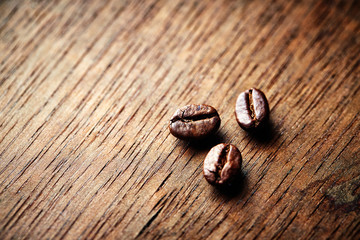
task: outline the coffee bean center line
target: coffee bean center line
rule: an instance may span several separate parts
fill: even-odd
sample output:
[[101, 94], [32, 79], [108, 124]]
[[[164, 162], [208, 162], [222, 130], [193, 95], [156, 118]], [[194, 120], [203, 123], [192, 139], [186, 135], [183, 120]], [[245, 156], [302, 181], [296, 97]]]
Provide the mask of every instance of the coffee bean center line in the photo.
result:
[[248, 98], [249, 96], [249, 105], [251, 114], [251, 118], [254, 120], [256, 120], [256, 118], [254, 106], [252, 92], [251, 88], [249, 91]]
[[221, 176], [222, 168], [223, 170], [225, 163], [226, 165], [227, 160], [227, 156], [229, 152], [230, 146], [231, 145], [228, 145], [224, 148], [223, 148], [219, 157], [219, 161], [216, 167], [217, 168], [216, 175], [217, 173], [216, 179], [219, 179], [220, 181]]
[[206, 114], [190, 116], [183, 116], [180, 118], [175, 118], [171, 120], [172, 123], [177, 121], [188, 122], [200, 121], [203, 120], [210, 119], [217, 116], [217, 114], [215, 113], [209, 113], [211, 114]]

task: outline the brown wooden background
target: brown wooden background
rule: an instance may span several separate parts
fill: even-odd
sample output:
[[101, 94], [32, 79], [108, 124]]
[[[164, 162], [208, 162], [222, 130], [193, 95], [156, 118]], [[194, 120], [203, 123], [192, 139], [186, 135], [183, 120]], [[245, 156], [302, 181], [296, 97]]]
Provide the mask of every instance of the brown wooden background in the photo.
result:
[[[236, 239], [360, 239], [360, 118], [360, 1], [331, 0], [276, 1], [250, 0], [189, 1], [183, 0], [159, 1], [75, 0], [43, 1], [0, 0], [0, 239]], [[207, 103], [217, 108], [223, 120], [218, 136], [202, 144], [190, 145], [171, 136], [167, 128], [169, 119], [176, 109], [190, 103]], [[202, 162], [211, 146], [221, 141], [237, 145], [244, 158], [242, 181], [234, 192], [220, 192], [209, 185], [202, 176]], [[268, 95], [271, 111], [271, 128], [262, 135], [249, 135], [237, 125], [234, 115], [234, 106], [238, 93], [250, 87], [260, 88]]]

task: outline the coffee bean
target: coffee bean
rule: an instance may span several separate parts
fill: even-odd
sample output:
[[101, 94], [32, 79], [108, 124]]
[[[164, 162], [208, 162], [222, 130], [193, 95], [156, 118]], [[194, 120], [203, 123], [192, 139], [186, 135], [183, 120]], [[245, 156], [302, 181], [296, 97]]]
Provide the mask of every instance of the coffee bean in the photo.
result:
[[206, 137], [216, 132], [220, 125], [220, 118], [215, 108], [208, 105], [202, 104], [198, 105], [192, 104], [183, 107], [177, 110], [171, 119], [169, 127], [171, 134], [178, 138], [186, 140], [190, 140], [201, 139]]
[[242, 159], [240, 151], [234, 145], [230, 144], [226, 144], [222, 143], [212, 148], [207, 155], [204, 161], [203, 173], [205, 178], [210, 184], [218, 186], [228, 186], [232, 183], [239, 177], [241, 173], [241, 169]]
[[238, 123], [243, 129], [247, 130], [254, 129], [258, 127], [263, 126], [267, 120], [269, 116], [269, 106], [266, 98], [263, 92], [254, 88], [249, 89], [244, 92], [240, 93], [237, 99], [236, 104], [235, 111], [236, 119]]

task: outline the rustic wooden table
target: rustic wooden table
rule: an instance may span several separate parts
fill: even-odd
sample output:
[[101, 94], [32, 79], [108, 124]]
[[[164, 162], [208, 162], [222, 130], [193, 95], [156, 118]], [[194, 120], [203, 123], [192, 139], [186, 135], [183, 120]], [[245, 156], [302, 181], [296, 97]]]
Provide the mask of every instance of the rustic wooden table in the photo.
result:
[[[164, 0], [124, 1], [108, 0], [76, 1], [0, 0], [0, 239], [271, 239], [360, 239], [360, 90], [360, 2], [315, 0], [292, 1], [234, 0], [205, 1]], [[190, 103], [207, 103], [219, 110], [222, 122], [218, 135], [202, 143], [192, 144], [179, 140], [169, 134], [168, 121], [177, 108]], [[209, 149], [219, 142], [228, 142], [238, 146], [243, 156], [243, 173], [241, 182], [232, 191], [222, 192], [210, 186], [202, 176], [202, 163]], [[239, 127], [234, 116], [234, 106], [238, 94], [251, 87], [256, 87], [266, 92], [271, 108], [271, 125], [262, 135], [249, 135]]]

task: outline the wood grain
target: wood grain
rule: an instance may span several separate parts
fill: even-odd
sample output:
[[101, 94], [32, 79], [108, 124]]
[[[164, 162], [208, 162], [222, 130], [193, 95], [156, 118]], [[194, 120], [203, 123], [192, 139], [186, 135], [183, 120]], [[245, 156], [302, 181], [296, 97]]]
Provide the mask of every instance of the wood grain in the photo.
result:
[[[360, 118], [360, 1], [319, 0], [287, 1], [236, 0], [200, 1], [173, 0], [116, 1], [76, 0], [40, 1], [1, 0], [0, 5], [0, 239], [285, 239], [360, 239]], [[192, 103], [203, 103], [215, 106], [223, 120], [217, 137], [198, 144], [191, 144], [175, 139], [168, 131], [168, 121], [177, 108]], [[220, 142], [232, 143], [240, 149], [244, 158], [242, 181], [233, 192], [221, 192], [210, 186], [202, 177], [202, 162], [210, 147]], [[266, 132], [260, 135], [250, 135], [239, 127], [233, 114], [237, 94], [251, 87], [257, 87], [267, 94], [271, 110], [271, 124]]]

